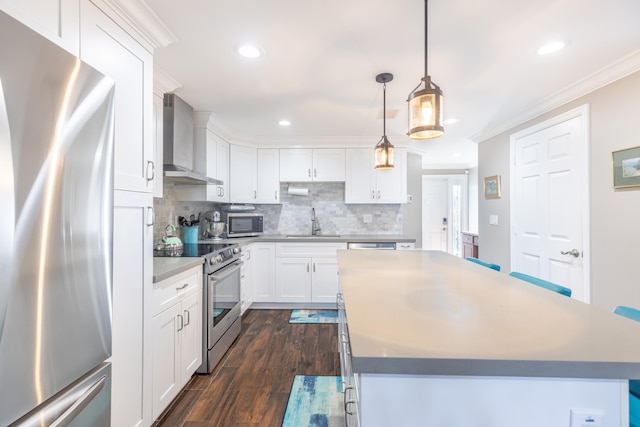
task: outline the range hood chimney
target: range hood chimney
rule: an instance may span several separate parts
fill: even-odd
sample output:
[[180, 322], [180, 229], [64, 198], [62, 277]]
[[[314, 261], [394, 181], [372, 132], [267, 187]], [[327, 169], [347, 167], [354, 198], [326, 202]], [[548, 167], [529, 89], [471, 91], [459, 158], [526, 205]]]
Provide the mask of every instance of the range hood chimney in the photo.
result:
[[222, 181], [207, 177], [193, 170], [193, 108], [175, 94], [167, 93], [164, 97], [163, 120], [163, 159], [164, 181], [185, 185], [203, 185], [207, 184], [222, 185]]

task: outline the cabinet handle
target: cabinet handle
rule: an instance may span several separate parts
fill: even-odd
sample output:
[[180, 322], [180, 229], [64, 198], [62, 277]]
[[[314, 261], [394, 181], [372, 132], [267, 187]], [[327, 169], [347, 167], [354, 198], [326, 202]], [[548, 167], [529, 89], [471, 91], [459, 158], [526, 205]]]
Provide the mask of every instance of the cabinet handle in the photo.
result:
[[375, 190], [372, 190], [372, 200], [375, 200]]
[[379, 189], [378, 191], [378, 195], [377, 199], [379, 200], [381, 196], [381, 193]]
[[313, 263], [313, 271], [315, 274], [316, 270], [316, 265], [317, 264]]
[[354, 400], [347, 400], [348, 392], [349, 390], [353, 390], [354, 388], [355, 387], [350, 385], [345, 387], [344, 392], [343, 400], [344, 404], [344, 410], [346, 414], [350, 415], [354, 415], [354, 413], [349, 411], [348, 412], [348, 407], [350, 404], [354, 404], [357, 402]]
[[152, 161], [147, 161], [146, 177], [147, 181], [151, 181], [155, 179], [155, 163]]
[[309, 168], [308, 171], [308, 177], [311, 178], [311, 168]]
[[274, 200], [276, 200], [277, 202], [278, 198], [278, 190], [275, 191]]
[[258, 191], [254, 190], [254, 194], [253, 199], [256, 200], [257, 198], [257, 192]]
[[317, 170], [318, 169], [314, 168], [314, 177], [317, 177]]
[[307, 265], [307, 272], [310, 272], [310, 266], [308, 262]]
[[178, 332], [182, 330], [184, 327], [184, 320], [182, 315], [180, 314], [178, 314], [177, 317], [179, 318], [180, 324], [179, 328], [177, 330]]
[[190, 312], [188, 310], [184, 310], [184, 312], [186, 319], [186, 323], [185, 321], [184, 326], [186, 326], [190, 324]]
[[154, 225], [155, 221], [155, 214], [154, 210], [152, 206], [148, 206], [147, 209], [147, 220], [146, 225], [150, 227]]
[[181, 286], [176, 288], [177, 292], [178, 291], [182, 290], [188, 287], [189, 285], [190, 284], [186, 283], [185, 284]]

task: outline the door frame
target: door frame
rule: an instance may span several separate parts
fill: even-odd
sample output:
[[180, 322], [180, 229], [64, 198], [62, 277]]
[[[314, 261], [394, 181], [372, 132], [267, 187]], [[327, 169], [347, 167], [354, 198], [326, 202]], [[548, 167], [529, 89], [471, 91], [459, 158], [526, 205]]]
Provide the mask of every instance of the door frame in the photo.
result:
[[582, 259], [583, 287], [584, 302], [589, 303], [591, 298], [590, 275], [590, 189], [589, 171], [590, 155], [590, 125], [589, 104], [585, 104], [565, 112], [520, 131], [510, 135], [510, 233], [510, 265], [515, 266], [516, 257], [514, 240], [516, 231], [514, 214], [516, 208], [514, 191], [516, 182], [515, 171], [516, 141], [521, 138], [575, 118], [581, 118], [581, 126], [582, 138], [580, 142], [582, 153], [582, 175], [581, 179], [583, 183], [582, 192], [582, 238], [583, 242], [582, 251], [583, 255]]
[[[462, 205], [460, 209], [461, 223], [461, 231], [467, 231], [469, 224], [469, 176], [467, 172], [463, 174], [436, 174], [432, 175], [424, 174], [422, 176], [421, 189], [423, 203], [425, 198], [424, 194], [425, 184], [426, 180], [434, 179], [446, 180], [447, 188], [447, 217], [449, 221], [452, 214], [452, 194], [451, 189], [453, 184], [451, 180], [461, 180], [463, 188], [462, 189]], [[450, 224], [447, 228], [447, 252], [452, 253], [453, 236]], [[422, 224], [421, 228], [424, 233], [425, 213], [423, 209], [421, 222]], [[425, 243], [424, 234], [423, 234], [423, 249]]]

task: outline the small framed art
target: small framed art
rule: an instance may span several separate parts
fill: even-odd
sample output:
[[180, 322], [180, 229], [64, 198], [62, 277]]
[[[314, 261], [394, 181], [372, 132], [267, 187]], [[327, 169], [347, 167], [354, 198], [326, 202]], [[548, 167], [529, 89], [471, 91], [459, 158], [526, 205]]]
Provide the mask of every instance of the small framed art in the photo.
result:
[[500, 188], [500, 175], [493, 175], [495, 176], [484, 177], [484, 195], [485, 199], [496, 199], [501, 197]]
[[612, 161], [613, 183], [613, 188], [622, 188], [640, 186], [640, 146], [612, 152]]

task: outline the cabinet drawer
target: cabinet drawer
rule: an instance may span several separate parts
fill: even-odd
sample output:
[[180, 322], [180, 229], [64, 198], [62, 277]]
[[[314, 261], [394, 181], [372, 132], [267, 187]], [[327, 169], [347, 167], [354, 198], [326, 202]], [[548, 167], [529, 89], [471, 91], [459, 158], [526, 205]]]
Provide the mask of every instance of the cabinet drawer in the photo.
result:
[[151, 299], [151, 312], [153, 316], [161, 312], [172, 305], [187, 293], [200, 289], [202, 281], [202, 268], [198, 266], [154, 284]]
[[478, 246], [478, 236], [473, 236], [473, 244], [474, 246]]
[[466, 233], [462, 233], [462, 239], [463, 243], [475, 244], [474, 243], [474, 238], [476, 238], [478, 237], [471, 234]]
[[297, 243], [293, 242], [291, 243], [276, 243], [276, 257], [336, 257], [336, 250], [347, 249], [347, 243], [313, 243], [301, 242]]

